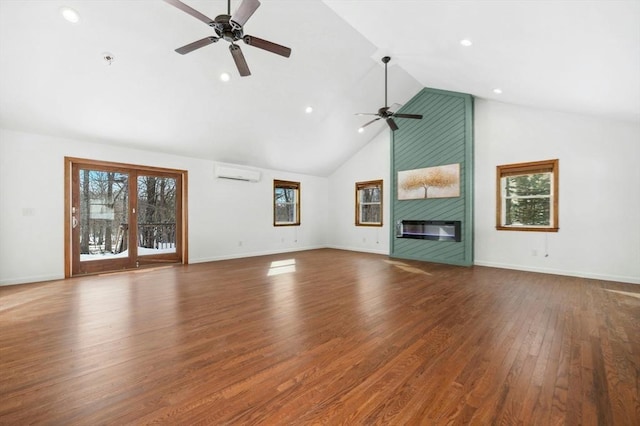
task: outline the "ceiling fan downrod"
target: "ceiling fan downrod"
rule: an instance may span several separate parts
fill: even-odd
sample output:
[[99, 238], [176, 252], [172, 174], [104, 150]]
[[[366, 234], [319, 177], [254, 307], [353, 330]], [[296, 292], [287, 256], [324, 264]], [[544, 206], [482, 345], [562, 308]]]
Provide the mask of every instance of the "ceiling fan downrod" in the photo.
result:
[[387, 93], [387, 65], [391, 58], [389, 56], [385, 56], [381, 59], [385, 66], [385, 104], [384, 102], [385, 108], [388, 108]]

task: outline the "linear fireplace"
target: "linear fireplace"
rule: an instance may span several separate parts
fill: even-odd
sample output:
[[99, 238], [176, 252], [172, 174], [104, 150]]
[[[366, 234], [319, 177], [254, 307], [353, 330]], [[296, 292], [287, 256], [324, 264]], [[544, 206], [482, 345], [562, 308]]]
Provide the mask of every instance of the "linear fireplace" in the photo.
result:
[[402, 238], [421, 239], [441, 241], [457, 242], [461, 242], [461, 221], [422, 220], [403, 220], [396, 223], [396, 238]]

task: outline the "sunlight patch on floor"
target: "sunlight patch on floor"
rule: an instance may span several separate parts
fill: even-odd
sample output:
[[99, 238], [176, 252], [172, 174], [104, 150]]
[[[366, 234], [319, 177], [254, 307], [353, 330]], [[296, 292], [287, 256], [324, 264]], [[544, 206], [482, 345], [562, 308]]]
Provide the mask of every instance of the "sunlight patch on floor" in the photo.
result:
[[296, 263], [295, 259], [286, 259], [288, 260], [277, 261], [273, 261], [270, 266], [267, 276], [272, 276], [296, 272]]
[[403, 262], [389, 260], [385, 260], [385, 262], [397, 267], [398, 268], [406, 272], [431, 276], [432, 274], [425, 271], [416, 267], [411, 266]]
[[606, 291], [619, 294], [636, 298], [640, 299], [640, 293], [636, 293], [623, 291], [607, 289], [604, 290]]
[[[0, 313], [4, 311], [8, 311], [26, 304], [34, 303], [47, 298], [55, 296], [59, 291], [54, 285], [50, 285], [44, 284], [46, 285], [35, 287], [37, 288], [25, 287], [25, 291], [20, 291], [13, 294], [3, 295], [0, 304]], [[3, 320], [9, 318], [3, 316]]]

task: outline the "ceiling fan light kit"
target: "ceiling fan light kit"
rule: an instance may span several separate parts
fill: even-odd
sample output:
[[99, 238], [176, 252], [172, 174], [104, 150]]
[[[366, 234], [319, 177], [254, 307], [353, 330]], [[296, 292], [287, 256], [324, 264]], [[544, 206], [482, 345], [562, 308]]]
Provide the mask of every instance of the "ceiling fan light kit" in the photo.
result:
[[385, 56], [380, 60], [384, 63], [385, 69], [385, 106], [379, 109], [377, 113], [358, 113], [355, 115], [374, 115], [378, 117], [361, 126], [358, 131], [361, 133], [367, 126], [381, 119], [384, 119], [391, 130], [394, 131], [399, 128], [393, 118], [422, 119], [424, 116], [417, 114], [401, 114], [395, 112], [402, 106], [398, 104], [393, 104], [392, 106], [388, 106], [387, 101], [387, 65], [391, 58], [389, 56]]
[[252, 75], [240, 46], [235, 43], [241, 40], [246, 44], [289, 58], [292, 49], [251, 35], [244, 35], [244, 26], [260, 5], [259, 0], [243, 0], [234, 14], [230, 13], [230, 0], [228, 0], [228, 9], [227, 14], [222, 14], [212, 19], [178, 0], [163, 0], [177, 8], [203, 22], [214, 29], [216, 35], [207, 37], [188, 44], [174, 50], [178, 53], [183, 55], [203, 47], [217, 42], [222, 39], [230, 43], [229, 49], [240, 75], [244, 77]]

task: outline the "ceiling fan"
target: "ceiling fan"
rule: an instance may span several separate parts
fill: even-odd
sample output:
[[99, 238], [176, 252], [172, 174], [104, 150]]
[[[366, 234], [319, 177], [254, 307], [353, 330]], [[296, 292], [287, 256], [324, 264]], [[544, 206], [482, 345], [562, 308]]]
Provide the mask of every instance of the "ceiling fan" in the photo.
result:
[[241, 40], [246, 44], [286, 57], [290, 56], [291, 52], [290, 48], [253, 36], [244, 34], [244, 25], [260, 5], [259, 0], [244, 0], [232, 16], [229, 1], [227, 14], [218, 15], [214, 20], [178, 0], [163, 0], [170, 4], [203, 22], [214, 29], [216, 36], [209, 36], [176, 49], [176, 52], [183, 55], [223, 39], [230, 43], [229, 48], [235, 63], [241, 76], [247, 76], [252, 75], [241, 49], [235, 42]]
[[387, 106], [387, 65], [391, 58], [387, 55], [381, 59], [385, 67], [385, 106], [379, 109], [377, 113], [359, 113], [355, 115], [375, 115], [378, 117], [363, 125], [360, 129], [361, 129], [381, 119], [385, 119], [385, 120], [392, 131], [399, 129], [393, 118], [423, 119], [423, 115], [413, 114], [395, 113], [402, 106], [399, 104], [393, 104], [391, 107]]

